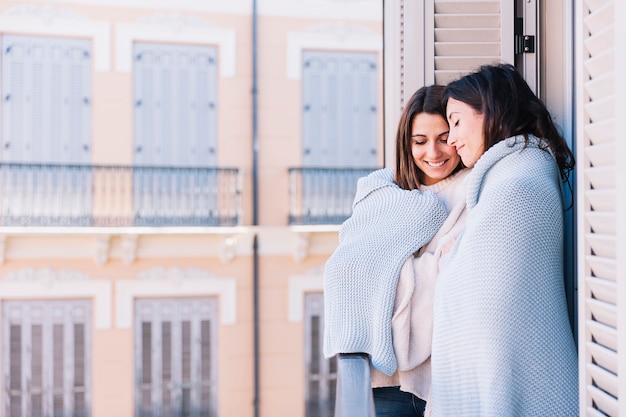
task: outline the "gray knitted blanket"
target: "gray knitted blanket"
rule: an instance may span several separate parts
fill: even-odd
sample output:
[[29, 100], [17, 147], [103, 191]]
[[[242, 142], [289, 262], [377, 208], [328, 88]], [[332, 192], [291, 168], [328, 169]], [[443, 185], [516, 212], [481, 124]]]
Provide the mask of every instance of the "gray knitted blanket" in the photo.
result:
[[325, 310], [324, 353], [327, 358], [339, 353], [365, 352], [370, 355], [373, 366], [390, 376], [397, 367], [392, 341], [391, 324], [396, 288], [400, 270], [405, 260], [431, 239], [442, 225], [447, 215], [446, 210], [433, 192], [410, 191], [399, 188], [393, 181], [393, 169], [380, 169], [358, 180], [352, 216], [341, 225], [339, 236], [339, 245], [325, 264], [324, 275], [324, 302]]
[[440, 273], [434, 297], [432, 363], [432, 389], [431, 404], [433, 417], [500, 417], [505, 416], [528, 417], [534, 416], [567, 417], [578, 416], [578, 396], [577, 353], [568, 319], [563, 279], [563, 210], [558, 170], [554, 159], [534, 137], [526, 148], [521, 137], [507, 139], [491, 147], [477, 162], [468, 177], [467, 216], [465, 229], [449, 254], [448, 262]]

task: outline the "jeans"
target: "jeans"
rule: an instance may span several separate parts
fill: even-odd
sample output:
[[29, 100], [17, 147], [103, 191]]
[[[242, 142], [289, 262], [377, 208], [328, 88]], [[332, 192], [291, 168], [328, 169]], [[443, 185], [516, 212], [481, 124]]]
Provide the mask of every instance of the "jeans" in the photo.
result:
[[378, 388], [373, 388], [373, 394], [376, 417], [423, 417], [426, 404], [425, 401], [408, 392], [401, 391], [399, 387], [382, 387]]

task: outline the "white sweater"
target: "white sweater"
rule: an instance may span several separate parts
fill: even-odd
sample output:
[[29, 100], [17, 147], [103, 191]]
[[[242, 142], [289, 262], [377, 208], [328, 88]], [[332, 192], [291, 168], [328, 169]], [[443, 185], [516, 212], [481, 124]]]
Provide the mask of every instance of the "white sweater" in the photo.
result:
[[445, 206], [449, 214], [444, 224], [431, 241], [418, 252], [417, 256], [411, 256], [404, 264], [401, 270], [396, 293], [392, 325], [393, 343], [398, 365], [397, 370], [391, 377], [371, 367], [372, 387], [400, 386], [401, 391], [409, 392], [427, 401], [430, 396], [431, 378], [430, 359], [432, 340], [432, 313], [435, 282], [438, 277], [441, 263], [445, 258], [441, 252], [448, 244], [452, 245], [463, 228], [466, 212], [466, 179], [470, 170], [465, 169], [431, 186], [422, 186], [421, 190], [434, 192]]

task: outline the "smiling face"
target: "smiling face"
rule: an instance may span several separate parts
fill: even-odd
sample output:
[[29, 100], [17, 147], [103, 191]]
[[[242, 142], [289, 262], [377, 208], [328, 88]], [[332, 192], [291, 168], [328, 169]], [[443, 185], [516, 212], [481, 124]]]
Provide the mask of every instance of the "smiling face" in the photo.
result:
[[450, 175], [458, 165], [460, 161], [459, 156], [453, 146], [448, 145], [447, 141], [449, 128], [444, 118], [437, 114], [431, 114], [422, 112], [416, 115], [412, 121], [411, 140], [411, 147], [413, 159], [418, 168], [422, 171], [424, 175], [422, 181], [424, 185], [431, 185], [436, 183]]
[[473, 108], [466, 104], [453, 98], [448, 98], [446, 113], [448, 118], [450, 132], [448, 138], [448, 144], [455, 147], [457, 152], [466, 167], [473, 167], [485, 150], [484, 139], [484, 115], [476, 112]]

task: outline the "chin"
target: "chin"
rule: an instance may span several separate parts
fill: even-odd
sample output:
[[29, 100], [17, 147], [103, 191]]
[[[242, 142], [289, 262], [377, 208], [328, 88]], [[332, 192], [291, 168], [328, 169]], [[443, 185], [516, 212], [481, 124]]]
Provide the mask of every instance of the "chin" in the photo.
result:
[[468, 168], [472, 168], [474, 165], [476, 161], [474, 160], [466, 160], [465, 158], [461, 158], [461, 160], [464, 166]]

